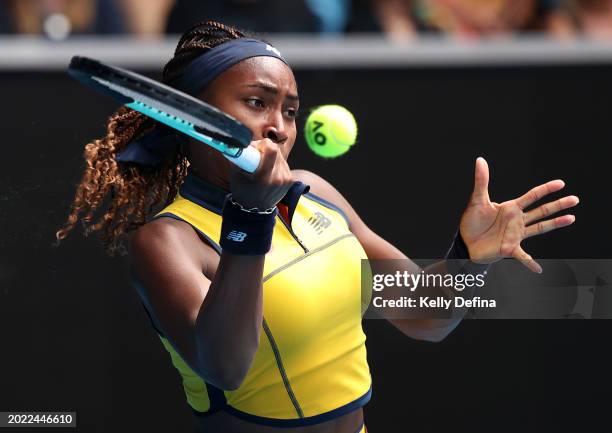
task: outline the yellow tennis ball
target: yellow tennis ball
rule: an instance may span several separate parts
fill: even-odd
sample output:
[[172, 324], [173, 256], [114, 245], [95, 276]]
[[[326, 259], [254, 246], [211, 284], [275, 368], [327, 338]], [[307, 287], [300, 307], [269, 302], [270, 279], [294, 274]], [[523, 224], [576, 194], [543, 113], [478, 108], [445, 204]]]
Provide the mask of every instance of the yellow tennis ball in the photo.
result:
[[357, 125], [354, 117], [350, 111], [339, 105], [324, 105], [316, 108], [311, 112], [307, 119], [305, 127], [305, 136], [307, 144], [314, 153], [325, 158], [333, 158], [346, 153], [355, 142], [357, 135]]

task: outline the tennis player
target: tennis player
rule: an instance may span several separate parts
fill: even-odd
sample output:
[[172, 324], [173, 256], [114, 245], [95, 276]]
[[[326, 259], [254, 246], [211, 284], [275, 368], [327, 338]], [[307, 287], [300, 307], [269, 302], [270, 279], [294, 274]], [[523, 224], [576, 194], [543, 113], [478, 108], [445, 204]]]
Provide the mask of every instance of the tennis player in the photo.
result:
[[[291, 69], [278, 49], [223, 24], [209, 21], [189, 29], [180, 40], [174, 56], [164, 68], [162, 81], [212, 104], [245, 124], [254, 134], [252, 145], [263, 154], [256, 173], [244, 173], [212, 149], [184, 136], [180, 137], [129, 108], [121, 108], [108, 120], [107, 135], [86, 145], [84, 154], [87, 165], [66, 224], [56, 235], [62, 240], [81, 218], [87, 232], [100, 231], [107, 250], [116, 254], [129, 232], [129, 253], [135, 284], [155, 330], [181, 376], [187, 401], [195, 416], [198, 432], [277, 433], [365, 432], [362, 407], [371, 399], [371, 381], [361, 320], [370, 296], [360, 290], [360, 259], [403, 259], [411, 273], [422, 271], [400, 251], [368, 228], [344, 197], [330, 184], [312, 172], [291, 169], [286, 162], [296, 139], [296, 117], [299, 108], [298, 89]], [[571, 195], [525, 212], [526, 206], [565, 186], [559, 179], [536, 187], [517, 199], [498, 204], [488, 200], [488, 167], [483, 158], [476, 161], [474, 193], [461, 219], [458, 233], [446, 256], [450, 259], [468, 259], [470, 272], [480, 271], [503, 257], [515, 257], [537, 273], [541, 267], [519, 246], [523, 239], [573, 224], [571, 214], [534, 223], [579, 202]], [[458, 320], [426, 319], [395, 319], [390, 322], [411, 338], [440, 341], [456, 326]], [[94, 222], [93, 212], [103, 208], [102, 218]]]

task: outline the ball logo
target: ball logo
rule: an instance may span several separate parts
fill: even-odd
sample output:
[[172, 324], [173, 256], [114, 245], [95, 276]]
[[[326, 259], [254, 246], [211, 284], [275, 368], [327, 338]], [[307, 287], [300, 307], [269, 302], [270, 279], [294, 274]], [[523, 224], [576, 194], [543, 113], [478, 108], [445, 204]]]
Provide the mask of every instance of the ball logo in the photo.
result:
[[231, 240], [237, 242], [243, 242], [244, 240], [247, 236], [247, 234], [243, 232], [233, 230], [227, 235], [226, 239]]
[[326, 136], [322, 133], [317, 131], [324, 125], [323, 122], [318, 121], [314, 121], [313, 124], [313, 129], [314, 137], [313, 135], [314, 140], [317, 145], [325, 145], [326, 141]]
[[270, 51], [277, 55], [277, 56], [282, 58], [282, 56], [279, 50], [274, 47], [270, 46], [272, 45], [267, 44], [266, 46], [266, 50], [269, 51]]

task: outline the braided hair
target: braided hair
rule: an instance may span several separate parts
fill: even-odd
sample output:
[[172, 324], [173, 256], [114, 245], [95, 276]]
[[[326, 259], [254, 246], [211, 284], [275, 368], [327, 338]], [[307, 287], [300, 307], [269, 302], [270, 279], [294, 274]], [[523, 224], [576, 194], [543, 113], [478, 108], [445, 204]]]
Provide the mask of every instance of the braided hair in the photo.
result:
[[[125, 254], [126, 234], [140, 227], [157, 206], [170, 204], [187, 174], [189, 163], [180, 149], [156, 167], [146, 167], [133, 163], [118, 163], [114, 157], [132, 141], [150, 132], [156, 127], [156, 123], [140, 113], [126, 107], [120, 107], [107, 121], [106, 136], [86, 144], [84, 154], [86, 165], [80, 182], [77, 186], [69, 215], [63, 226], [55, 233], [58, 243], [67, 236], [80, 219], [86, 236], [98, 231], [103, 245], [109, 255]], [[183, 72], [187, 65], [197, 57], [214, 47], [230, 40], [246, 37], [245, 33], [215, 21], [206, 21], [197, 24], [185, 32], [180, 39], [173, 57], [163, 68], [162, 82], [171, 85]], [[102, 214], [95, 218], [95, 211]]]

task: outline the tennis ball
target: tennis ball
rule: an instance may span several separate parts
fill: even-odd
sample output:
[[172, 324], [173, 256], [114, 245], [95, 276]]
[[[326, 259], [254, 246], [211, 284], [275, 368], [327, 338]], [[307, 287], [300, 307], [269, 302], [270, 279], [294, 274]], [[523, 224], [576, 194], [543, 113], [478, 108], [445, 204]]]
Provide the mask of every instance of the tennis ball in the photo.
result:
[[355, 142], [357, 134], [357, 125], [354, 117], [350, 111], [339, 105], [324, 105], [316, 108], [311, 112], [307, 119], [305, 126], [305, 136], [307, 144], [314, 153], [325, 158], [334, 158], [346, 153]]

